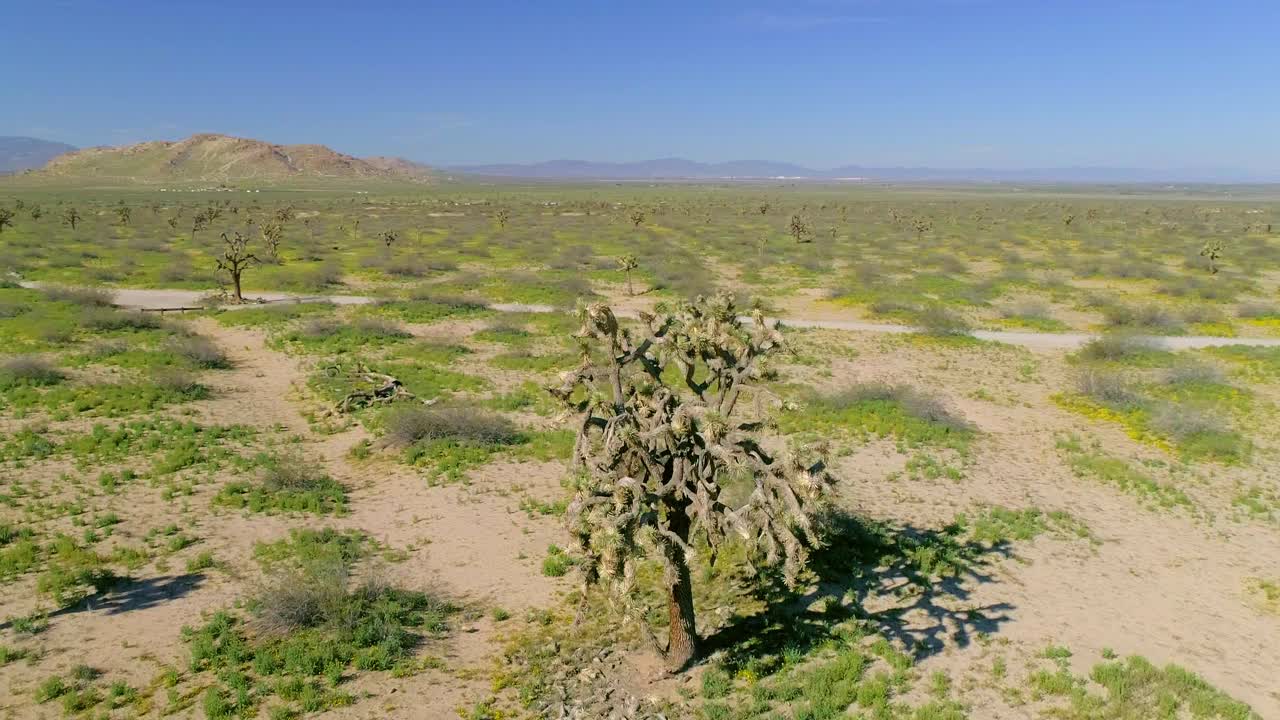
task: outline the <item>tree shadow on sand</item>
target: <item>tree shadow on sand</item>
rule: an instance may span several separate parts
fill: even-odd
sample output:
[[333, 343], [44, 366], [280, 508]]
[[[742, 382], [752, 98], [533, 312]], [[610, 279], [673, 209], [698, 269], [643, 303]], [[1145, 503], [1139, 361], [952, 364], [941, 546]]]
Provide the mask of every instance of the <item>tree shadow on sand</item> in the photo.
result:
[[842, 513], [831, 519], [828, 545], [812, 554], [810, 564], [815, 581], [799, 591], [788, 590], [778, 577], [768, 577], [756, 585], [762, 612], [737, 616], [705, 640], [704, 650], [709, 654], [718, 652], [726, 668], [740, 668], [757, 659], [789, 653], [806, 653], [837, 635], [841, 623], [857, 619], [867, 628], [895, 642], [918, 660], [941, 651], [948, 644], [965, 648], [977, 635], [997, 632], [1015, 606], [1004, 602], [975, 607], [970, 604], [972, 585], [992, 582], [989, 566], [1011, 554], [1008, 543], [988, 544], [964, 538], [964, 528], [953, 524], [936, 531], [909, 526], [895, 527]]
[[[182, 575], [153, 577], [135, 581], [124, 577], [110, 576], [109, 586], [104, 585], [102, 590], [74, 603], [48, 613], [46, 617], [50, 619], [62, 616], [85, 612], [91, 612], [114, 615], [152, 608], [187, 595], [199, 588], [207, 580], [203, 573], [191, 573]], [[0, 629], [7, 629], [13, 624], [11, 619], [0, 624]]]

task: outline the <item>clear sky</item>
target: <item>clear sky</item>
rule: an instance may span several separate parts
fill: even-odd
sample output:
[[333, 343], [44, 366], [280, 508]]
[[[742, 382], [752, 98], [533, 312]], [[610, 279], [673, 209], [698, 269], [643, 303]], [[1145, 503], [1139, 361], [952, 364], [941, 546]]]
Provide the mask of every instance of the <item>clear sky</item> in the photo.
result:
[[0, 134], [31, 135], [84, 146], [181, 137], [205, 130], [287, 143], [315, 141], [355, 155], [394, 154], [434, 164], [521, 162], [560, 158], [624, 161], [676, 155], [698, 160], [771, 159], [827, 167], [844, 164], [1015, 167], [1097, 165], [1163, 168], [1232, 167], [1273, 174], [1280, 166], [1280, 0], [817, 0], [775, 1], [555, 0], [422, 2], [223, 0], [0, 0]]

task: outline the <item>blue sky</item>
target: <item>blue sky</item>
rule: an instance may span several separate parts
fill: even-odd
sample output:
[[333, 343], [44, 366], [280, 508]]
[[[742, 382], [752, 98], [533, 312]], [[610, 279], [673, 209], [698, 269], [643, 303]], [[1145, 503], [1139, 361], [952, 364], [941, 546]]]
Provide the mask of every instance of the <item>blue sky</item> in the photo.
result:
[[0, 134], [30, 135], [85, 145], [179, 138], [198, 131], [224, 132], [284, 143], [316, 141], [353, 154], [395, 154], [434, 164], [521, 162], [558, 158], [631, 160], [678, 155], [698, 160], [773, 159], [826, 167], [844, 164], [1018, 167], [1097, 165], [1167, 168], [1234, 167], [1273, 174], [1280, 166], [1280, 3], [1275, 0], [1152, 0], [799, 0], [792, 2], [713, 1], [363, 2], [0, 0], [0, 89]]

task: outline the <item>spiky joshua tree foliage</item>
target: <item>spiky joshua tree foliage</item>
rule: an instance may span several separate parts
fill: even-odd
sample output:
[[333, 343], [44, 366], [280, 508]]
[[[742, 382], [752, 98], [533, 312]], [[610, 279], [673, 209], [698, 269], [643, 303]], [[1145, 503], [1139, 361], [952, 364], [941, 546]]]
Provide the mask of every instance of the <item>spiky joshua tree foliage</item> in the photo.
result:
[[242, 275], [247, 268], [259, 262], [255, 254], [249, 251], [249, 239], [236, 231], [231, 238], [225, 233], [221, 234], [223, 246], [222, 256], [215, 259], [217, 269], [228, 274], [233, 286], [233, 297], [236, 302], [243, 302], [242, 287]]
[[[623, 612], [637, 623], [672, 671], [681, 671], [700, 656], [690, 566], [701, 552], [711, 559], [728, 543], [744, 543], [751, 568], [780, 565], [788, 582], [796, 582], [807, 562], [808, 550], [820, 544], [819, 520], [831, 482], [819, 450], [801, 446], [779, 454], [764, 448], [757, 434], [769, 422], [762, 415], [766, 393], [752, 385], [768, 375], [768, 357], [785, 348], [778, 327], [768, 325], [758, 310], [744, 323], [730, 295], [719, 295], [641, 314], [641, 328], [623, 328], [606, 304], [581, 307], [583, 359], [551, 392], [579, 422], [572, 460], [580, 480], [566, 516], [580, 554], [585, 583], [607, 582]], [[662, 644], [644, 620], [647, 615], [635, 590], [637, 566], [646, 560], [660, 563], [669, 624], [667, 641]], [[753, 406], [750, 418], [738, 417], [742, 405]]]

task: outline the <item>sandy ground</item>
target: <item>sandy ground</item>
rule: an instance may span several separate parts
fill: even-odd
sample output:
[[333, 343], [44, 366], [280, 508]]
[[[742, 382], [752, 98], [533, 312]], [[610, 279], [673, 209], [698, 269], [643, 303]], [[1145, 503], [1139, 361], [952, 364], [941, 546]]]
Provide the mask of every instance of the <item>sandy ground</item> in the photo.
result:
[[[904, 619], [900, 636], [931, 647], [919, 671], [947, 670], [955, 680], [974, 679], [964, 695], [974, 719], [1039, 718], [1040, 707], [1011, 705], [980, 681], [996, 651], [1008, 657], [1011, 684], [1023, 683], [1036, 654], [1051, 644], [1071, 647], [1073, 669], [1085, 674], [1105, 648], [1189, 667], [1267, 718], [1280, 718], [1280, 617], [1257, 609], [1244, 591], [1249, 577], [1280, 578], [1280, 528], [1270, 522], [1232, 517], [1230, 497], [1242, 484], [1255, 483], [1280, 491], [1280, 478], [1271, 472], [1275, 429], [1260, 428], [1261, 458], [1243, 469], [1208, 466], [1175, 478], [1212, 517], [1148, 509], [1132, 495], [1070, 474], [1054, 444], [1066, 432], [1096, 438], [1113, 455], [1155, 462], [1168, 459], [1117, 430], [1061, 411], [1048, 399], [1067, 383], [1063, 345], [1037, 343], [1062, 336], [1033, 334], [1023, 348], [998, 346], [911, 349], [880, 325], [865, 334], [857, 321], [814, 320], [843, 332], [814, 332], [804, 342], [848, 350], [825, 371], [800, 378], [824, 390], [874, 380], [927, 387], [983, 432], [961, 480], [887, 479], [907, 458], [892, 442], [871, 442], [842, 457], [837, 466], [845, 506], [888, 521], [938, 528], [960, 510], [982, 503], [1067, 511], [1087, 525], [1099, 543], [1045, 536], [1016, 546], [1014, 555], [923, 599]], [[469, 485], [430, 486], [412, 469], [390, 461], [352, 462], [347, 452], [367, 435], [359, 426], [332, 434], [316, 433], [303, 417], [305, 362], [271, 350], [258, 330], [227, 328], [203, 318], [193, 325], [232, 355], [234, 370], [208, 374], [216, 396], [195, 406], [195, 418], [207, 423], [244, 423], [300, 438], [303, 449], [350, 489], [352, 513], [341, 518], [273, 517], [215, 511], [197, 521], [202, 542], [187, 552], [210, 550], [235, 571], [189, 576], [179, 570], [187, 555], [176, 555], [166, 571], [149, 564], [134, 575], [136, 581], [84, 608], [54, 617], [48, 630], [34, 640], [46, 653], [37, 663], [15, 662], [0, 669], [0, 714], [9, 717], [58, 717], [59, 708], [31, 704], [36, 683], [87, 659], [114, 677], [145, 687], [162, 665], [186, 662], [178, 630], [241, 598], [261, 579], [251, 553], [255, 542], [282, 538], [292, 526], [357, 527], [395, 548], [409, 550], [409, 560], [388, 567], [403, 585], [443, 590], [482, 610], [498, 606], [514, 612], [551, 605], [571, 581], [544, 577], [538, 568], [548, 543], [564, 542], [559, 522], [519, 511], [519, 492], [556, 498], [561, 469], [553, 464], [499, 462], [475, 471]], [[445, 657], [447, 668], [406, 678], [363, 677], [351, 688], [373, 696], [331, 714], [340, 717], [444, 718], [489, 690], [486, 674], [505, 629], [480, 612], [444, 641], [429, 643], [422, 653]], [[139, 484], [120, 497], [138, 531], [168, 522], [172, 506], [158, 500], [156, 489]], [[5, 586], [0, 617], [23, 615], [37, 606], [33, 578]], [[127, 290], [116, 295], [121, 304], [152, 307], [190, 297], [170, 291]], [[208, 508], [214, 484], [183, 500], [193, 508]], [[31, 477], [53, 480], [65, 467], [31, 470]], [[629, 677], [627, 686], [662, 689], [648, 678]], [[1002, 641], [998, 651], [975, 641], [981, 632]], [[414, 332], [448, 337], [449, 329], [436, 326]], [[654, 667], [640, 659], [626, 667]]]
[[[132, 574], [132, 581], [87, 606], [52, 619], [49, 629], [34, 638], [44, 653], [38, 664], [12, 663], [0, 669], [0, 682], [8, 691], [0, 697], [0, 717], [31, 717], [33, 712], [59, 718], [56, 703], [36, 710], [31, 699], [36, 683], [86, 661], [113, 678], [144, 688], [164, 665], [185, 666], [186, 651], [180, 640], [180, 627], [200, 624], [203, 616], [239, 601], [262, 580], [252, 552], [255, 542], [282, 539], [293, 526], [357, 528], [394, 549], [408, 550], [409, 559], [385, 567], [401, 586], [434, 590], [457, 598], [475, 613], [446, 640], [429, 642], [421, 652], [445, 658], [447, 669], [403, 678], [361, 679], [348, 692], [372, 691], [380, 698], [377, 709], [364, 702], [333, 714], [340, 717], [376, 717], [433, 718], [453, 717], [455, 709], [482, 694], [501, 626], [486, 617], [489, 609], [500, 606], [517, 616], [527, 609], [549, 605], [570, 580], [543, 577], [539, 565], [549, 543], [564, 543], [563, 532], [555, 519], [533, 518], [518, 509], [520, 497], [509, 492], [515, 484], [534, 497], [553, 497], [563, 469], [548, 463], [494, 463], [472, 474], [469, 485], [429, 486], [418, 472], [393, 460], [355, 464], [347, 457], [350, 448], [368, 435], [358, 426], [329, 436], [314, 433], [300, 412], [299, 392], [304, 376], [300, 362], [266, 347], [261, 332], [224, 327], [205, 318], [194, 327], [227, 350], [235, 369], [207, 375], [215, 398], [196, 407], [196, 419], [204, 423], [242, 423], [299, 437], [306, 455], [322, 462], [331, 476], [348, 486], [350, 513], [342, 517], [269, 516], [214, 510], [193, 529], [202, 539], [189, 553], [210, 550], [229, 570], [187, 576], [180, 569], [188, 552], [172, 557], [163, 571], [150, 564]], [[127, 531], [141, 533], [172, 520], [172, 505], [157, 501], [158, 490], [138, 484], [117, 499], [127, 510]], [[26, 615], [39, 607], [32, 577], [6, 587], [0, 602], [0, 618]], [[184, 501], [193, 507], [207, 507], [217, 486], [209, 486]]]

